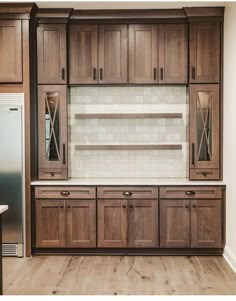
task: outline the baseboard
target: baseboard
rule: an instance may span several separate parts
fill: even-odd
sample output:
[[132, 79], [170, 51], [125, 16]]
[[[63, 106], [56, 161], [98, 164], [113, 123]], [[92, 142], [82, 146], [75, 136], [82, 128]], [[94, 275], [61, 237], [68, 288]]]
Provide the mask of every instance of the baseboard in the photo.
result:
[[228, 263], [231, 267], [236, 274], [236, 254], [233, 253], [231, 249], [227, 246], [224, 249], [224, 251], [223, 256]]

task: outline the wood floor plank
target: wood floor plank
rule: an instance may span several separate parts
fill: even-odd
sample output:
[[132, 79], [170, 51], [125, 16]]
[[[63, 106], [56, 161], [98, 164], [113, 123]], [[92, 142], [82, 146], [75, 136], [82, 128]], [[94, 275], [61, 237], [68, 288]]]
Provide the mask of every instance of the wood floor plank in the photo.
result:
[[123, 295], [236, 295], [236, 275], [229, 266], [223, 257], [217, 256], [36, 256], [32, 258], [3, 258], [3, 280], [4, 294], [9, 295]]

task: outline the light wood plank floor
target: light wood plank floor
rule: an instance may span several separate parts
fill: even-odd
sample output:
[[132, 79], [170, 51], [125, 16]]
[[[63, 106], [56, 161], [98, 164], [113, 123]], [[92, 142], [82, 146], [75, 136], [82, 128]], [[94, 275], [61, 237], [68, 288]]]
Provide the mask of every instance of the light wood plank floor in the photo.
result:
[[223, 257], [215, 256], [115, 256], [36, 256], [32, 258], [3, 258], [4, 294], [11, 295], [19, 295], [26, 294], [41, 295], [45, 294], [72, 295], [161, 295], [236, 295], [236, 275], [231, 269]]

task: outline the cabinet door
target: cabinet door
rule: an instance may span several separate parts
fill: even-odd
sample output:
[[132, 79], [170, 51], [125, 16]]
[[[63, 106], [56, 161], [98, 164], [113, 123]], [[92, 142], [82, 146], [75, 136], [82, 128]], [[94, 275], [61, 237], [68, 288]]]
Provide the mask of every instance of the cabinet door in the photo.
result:
[[187, 24], [166, 24], [164, 25], [159, 25], [159, 72], [160, 70], [159, 81], [161, 83], [187, 83], [187, 64], [188, 60], [187, 45], [188, 38], [187, 33]]
[[113, 200], [98, 200], [98, 247], [108, 247], [112, 248], [119, 247], [127, 247], [127, 200], [119, 200], [115, 199]]
[[219, 111], [220, 107], [219, 102], [219, 85], [191, 85], [190, 88], [190, 169], [202, 169], [205, 173], [204, 169], [219, 169], [219, 147], [220, 149], [219, 140], [220, 131], [219, 126]]
[[38, 61], [38, 84], [66, 84], [67, 71], [66, 66], [66, 24], [40, 24], [37, 29], [37, 55]]
[[78, 248], [85, 247], [96, 247], [96, 204], [95, 200], [66, 200], [66, 247]]
[[149, 84], [157, 83], [158, 78], [157, 69], [158, 47], [157, 43], [158, 33], [158, 29], [157, 25], [151, 25], [143, 24], [141, 25], [130, 25], [129, 28], [129, 83], [151, 83]]
[[22, 82], [22, 41], [21, 24], [21, 20], [0, 20], [0, 83], [9, 83]]
[[190, 200], [160, 200], [160, 248], [183, 248], [190, 247]]
[[127, 83], [127, 42], [128, 44], [127, 35], [127, 25], [100, 25], [99, 28], [99, 83], [107, 83], [112, 84], [123, 83]]
[[222, 234], [222, 220], [221, 215], [222, 217], [221, 206], [221, 200], [196, 200], [192, 201], [191, 212], [191, 248], [220, 248], [221, 246], [222, 238], [221, 240]]
[[37, 199], [36, 202], [36, 248], [52, 248], [65, 247], [65, 209], [63, 200], [59, 201], [55, 200], [43, 200]]
[[70, 25], [70, 32], [69, 36], [70, 42], [70, 50], [69, 63], [70, 61], [69, 80], [70, 84], [96, 84], [98, 81], [98, 73], [97, 66], [98, 68], [97, 37], [97, 25]]
[[129, 228], [129, 247], [143, 247], [141, 248], [158, 247], [158, 223], [157, 200], [129, 200], [128, 208]]
[[[51, 178], [67, 178], [67, 114], [66, 91], [66, 86], [50, 86], [38, 86], [38, 145], [39, 167], [39, 179], [49, 178], [48, 173], [49, 171], [51, 174]], [[44, 175], [44, 170], [45, 172], [45, 178]]]
[[190, 61], [189, 68], [190, 80], [189, 78], [190, 83], [218, 83], [220, 79], [220, 23], [191, 23], [190, 26]]

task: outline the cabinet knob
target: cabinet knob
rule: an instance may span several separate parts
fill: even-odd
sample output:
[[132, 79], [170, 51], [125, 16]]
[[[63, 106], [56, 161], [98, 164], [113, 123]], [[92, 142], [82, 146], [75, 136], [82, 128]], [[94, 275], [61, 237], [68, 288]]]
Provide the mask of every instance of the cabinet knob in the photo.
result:
[[194, 203], [192, 206], [192, 208], [196, 208], [197, 207]]
[[131, 205], [128, 207], [133, 208], [133, 204], [129, 204]]
[[131, 196], [132, 194], [132, 192], [128, 191], [123, 192], [123, 195], [126, 196]]
[[70, 209], [71, 207], [72, 206], [67, 206], [67, 209]]
[[196, 194], [195, 193], [195, 191], [186, 191], [185, 194], [189, 196], [192, 195]]
[[68, 191], [61, 191], [61, 195], [64, 196], [69, 196], [70, 194], [70, 192]]
[[189, 208], [189, 205], [185, 205], [185, 208]]
[[121, 206], [124, 208], [126, 208], [126, 205], [124, 204]]
[[63, 209], [64, 209], [64, 206], [61, 205], [60, 208]]
[[207, 172], [203, 172], [203, 174], [202, 172], [203, 176], [207, 176]]
[[54, 172], [51, 172], [51, 176], [54, 176], [55, 175]]

